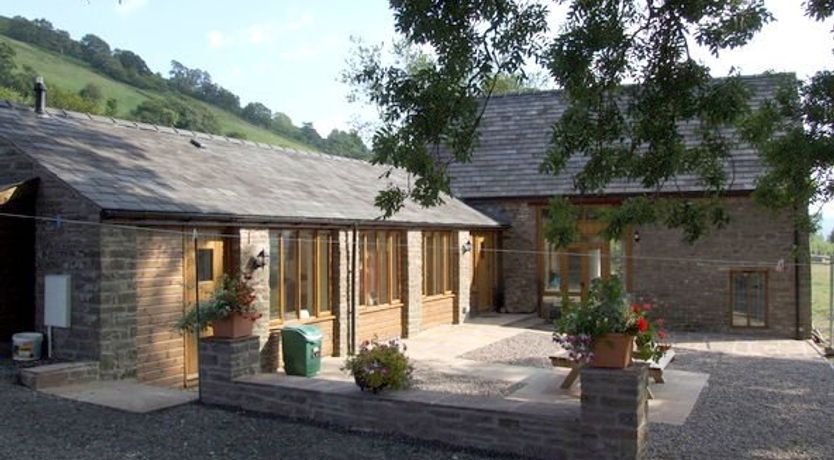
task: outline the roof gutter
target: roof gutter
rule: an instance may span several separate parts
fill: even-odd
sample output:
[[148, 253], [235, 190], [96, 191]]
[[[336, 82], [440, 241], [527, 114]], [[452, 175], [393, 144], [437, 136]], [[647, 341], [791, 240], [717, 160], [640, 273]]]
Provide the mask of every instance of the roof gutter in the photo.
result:
[[418, 227], [446, 228], [493, 229], [507, 228], [509, 226], [496, 223], [493, 225], [483, 224], [461, 223], [413, 222], [393, 221], [380, 219], [368, 220], [298, 217], [258, 216], [252, 216], [221, 214], [174, 212], [120, 210], [101, 210], [101, 219], [125, 224], [136, 223], [140, 222], [145, 225], [173, 225], [226, 226], [230, 225], [237, 226], [251, 225], [266, 226], [274, 225], [303, 227], [304, 226], [350, 227], [356, 224], [369, 227], [411, 228]]

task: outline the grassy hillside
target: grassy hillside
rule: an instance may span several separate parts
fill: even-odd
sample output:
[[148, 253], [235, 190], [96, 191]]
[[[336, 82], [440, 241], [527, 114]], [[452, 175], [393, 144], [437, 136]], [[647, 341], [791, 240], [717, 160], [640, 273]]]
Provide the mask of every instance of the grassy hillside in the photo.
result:
[[[30, 66], [43, 76], [48, 89], [50, 83], [75, 93], [89, 83], [99, 86], [105, 99], [112, 98], [118, 100], [118, 116], [125, 116], [139, 104], [151, 97], [162, 97], [162, 94], [137, 88], [111, 79], [96, 72], [84, 63], [75, 59], [57, 54], [17, 41], [5, 36], [0, 36], [0, 41], [9, 44], [16, 52], [15, 62], [20, 66]], [[187, 96], [181, 96], [191, 104], [203, 106], [213, 113], [219, 122], [223, 133], [236, 132], [244, 134], [248, 140], [307, 150], [315, 149], [278, 135], [272, 132], [249, 123], [233, 114]]]

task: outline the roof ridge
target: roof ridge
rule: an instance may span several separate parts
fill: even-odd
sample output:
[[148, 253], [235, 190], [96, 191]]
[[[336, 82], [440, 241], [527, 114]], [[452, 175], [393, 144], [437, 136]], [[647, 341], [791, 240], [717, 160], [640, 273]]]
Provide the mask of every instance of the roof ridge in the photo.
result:
[[[362, 159], [297, 148], [270, 143], [257, 142], [244, 139], [234, 138], [223, 135], [159, 125], [109, 116], [74, 111], [52, 107], [46, 107], [46, 113], [48, 117], [59, 119], [61, 118], [87, 122], [91, 122], [118, 127], [148, 131], [197, 139], [206, 139], [257, 148], [264, 150], [279, 151], [292, 154], [314, 155], [338, 161], [353, 161], [371, 165], [372, 163]], [[34, 109], [28, 105], [9, 100], [0, 99], [6, 106], [0, 105], [0, 109], [7, 109], [28, 112], [34, 115]]]
[[[566, 92], [564, 88], [542, 89], [522, 89], [514, 90], [498, 94], [489, 95], [490, 99], [519, 97], [524, 96], [537, 96], [553, 94], [555, 95]], [[762, 80], [788, 76], [796, 78], [796, 73], [791, 71], [784, 71], [780, 72], [772, 71], [767, 71], [762, 73], [738, 75], [742, 80]], [[718, 81], [730, 78], [729, 75], [724, 77], [712, 77], [712, 81]], [[637, 85], [632, 83], [621, 85], [623, 87], [632, 87]], [[478, 99], [485, 99], [484, 95]]]

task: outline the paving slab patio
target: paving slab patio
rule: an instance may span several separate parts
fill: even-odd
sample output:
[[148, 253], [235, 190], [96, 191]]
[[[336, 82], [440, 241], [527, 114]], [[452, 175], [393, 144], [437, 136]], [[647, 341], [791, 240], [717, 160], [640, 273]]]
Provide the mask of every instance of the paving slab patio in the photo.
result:
[[135, 413], [147, 413], [186, 404], [197, 400], [197, 392], [195, 391], [173, 389], [137, 383], [135, 380], [123, 380], [119, 381], [100, 381], [49, 388], [40, 391], [68, 399]]
[[[581, 390], [581, 381], [568, 390], [559, 387], [569, 370], [564, 368], [542, 367], [468, 359], [462, 356], [480, 349], [488, 350], [497, 343], [519, 337], [530, 344], [530, 338], [535, 339], [535, 343], [550, 343], [551, 331], [549, 324], [534, 315], [524, 314], [500, 314], [473, 318], [462, 324], [436, 327], [404, 340], [408, 355], [418, 368], [430, 368], [444, 375], [459, 375], [491, 381], [502, 381], [513, 385], [513, 391], [506, 395], [504, 399], [521, 402], [579, 401]], [[655, 398], [648, 403], [652, 422], [679, 425], [683, 424], [693, 409], [700, 394], [707, 385], [709, 374], [676, 370], [673, 365], [666, 373], [668, 383], [651, 385]], [[351, 377], [340, 369], [344, 362], [342, 358], [324, 358], [320, 378], [333, 380], [350, 381]], [[544, 347], [539, 348], [534, 345], [529, 353], [539, 353], [545, 362], [548, 352]], [[697, 343], [698, 337], [688, 339]]]

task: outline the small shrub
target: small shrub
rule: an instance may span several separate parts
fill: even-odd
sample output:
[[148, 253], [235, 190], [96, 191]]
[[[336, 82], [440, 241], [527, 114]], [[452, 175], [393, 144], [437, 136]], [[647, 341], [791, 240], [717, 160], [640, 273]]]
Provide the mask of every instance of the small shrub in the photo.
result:
[[376, 393], [385, 388], [396, 390], [404, 389], [410, 387], [413, 368], [405, 354], [406, 346], [397, 339], [386, 342], [380, 342], [376, 339], [361, 343], [359, 354], [347, 358], [345, 365], [342, 369], [347, 371], [351, 374], [362, 391], [369, 390]]

